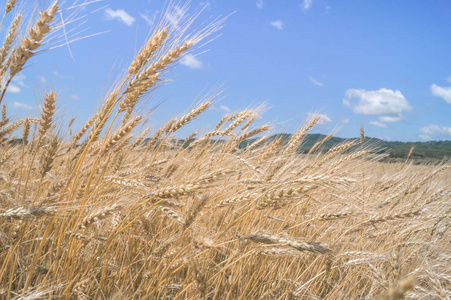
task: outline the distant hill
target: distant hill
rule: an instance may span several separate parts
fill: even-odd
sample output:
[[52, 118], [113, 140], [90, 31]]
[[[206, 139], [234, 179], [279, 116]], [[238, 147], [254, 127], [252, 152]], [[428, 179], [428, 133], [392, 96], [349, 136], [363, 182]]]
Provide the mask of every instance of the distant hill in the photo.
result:
[[390, 158], [401, 158], [405, 159], [410, 151], [411, 147], [415, 147], [410, 158], [417, 160], [426, 160], [430, 159], [435, 160], [441, 160], [447, 158], [451, 158], [451, 141], [441, 141], [419, 142], [412, 143], [400, 142], [391, 142], [381, 141], [380, 146], [386, 148], [390, 150]]
[[[378, 152], [387, 152], [388, 156], [382, 160], [390, 162], [405, 161], [412, 147], [415, 147], [410, 157], [410, 158], [418, 163], [424, 163], [442, 160], [447, 158], [451, 158], [451, 141], [410, 142], [390, 142], [375, 138], [365, 138], [365, 142], [375, 146], [381, 150]], [[308, 134], [298, 150], [299, 153], [307, 153], [315, 143], [324, 139], [327, 135], [319, 134]], [[335, 146], [346, 141], [357, 140], [358, 143], [360, 139], [346, 139], [338, 137], [332, 137], [321, 146], [320, 151], [326, 151]], [[278, 134], [270, 137], [269, 141], [279, 138], [282, 138], [282, 143], [287, 143], [293, 134]], [[256, 139], [251, 139], [242, 142], [239, 147], [243, 148], [252, 143]]]

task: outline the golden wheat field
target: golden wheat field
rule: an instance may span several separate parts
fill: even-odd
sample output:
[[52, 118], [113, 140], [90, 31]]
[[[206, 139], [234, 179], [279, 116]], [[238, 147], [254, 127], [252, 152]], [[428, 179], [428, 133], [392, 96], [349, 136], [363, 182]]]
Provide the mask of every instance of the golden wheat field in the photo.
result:
[[[185, 34], [173, 31], [162, 21], [131, 62], [129, 67], [104, 96], [98, 109], [82, 128], [72, 128], [73, 134], [57, 122], [56, 103], [64, 101], [55, 91], [47, 90], [42, 100], [42, 113], [34, 118], [13, 119], [9, 117], [5, 90], [11, 81], [33, 57], [54, 27], [60, 4], [55, 2], [37, 15], [37, 21], [21, 32], [21, 15], [17, 14], [11, 23], [2, 25], [8, 33], [0, 51], [2, 81], [0, 135], [0, 294], [2, 299], [413, 299], [451, 299], [451, 255], [450, 251], [451, 183], [450, 160], [434, 165], [414, 165], [407, 159], [405, 163], [389, 164], [380, 162], [372, 150], [377, 146], [367, 142], [362, 129], [361, 141], [350, 141], [321, 152], [324, 141], [320, 139], [308, 155], [298, 155], [296, 151], [318, 119], [305, 120], [289, 140], [269, 138], [270, 125], [254, 126], [259, 109], [248, 109], [224, 117], [206, 133], [198, 136], [194, 133], [183, 141], [175, 138], [175, 133], [217, 101], [217, 93], [208, 95], [184, 115], [176, 116], [155, 132], [142, 125], [149, 112], [136, 109], [138, 103], [159, 84], [171, 67], [193, 47], [222, 26], [221, 19], [199, 31]], [[16, 1], [8, 0], [4, 15], [10, 12]], [[255, 137], [247, 147], [239, 147], [240, 143]]]

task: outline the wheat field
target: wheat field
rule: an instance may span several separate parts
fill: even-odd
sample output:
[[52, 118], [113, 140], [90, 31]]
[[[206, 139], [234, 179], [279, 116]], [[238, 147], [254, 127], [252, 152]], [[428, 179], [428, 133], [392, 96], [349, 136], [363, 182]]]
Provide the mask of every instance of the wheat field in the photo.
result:
[[[177, 131], [208, 109], [218, 100], [219, 93], [210, 94], [183, 115], [176, 116], [157, 130], [151, 130], [148, 111], [136, 108], [159, 85], [178, 60], [222, 26], [223, 20], [216, 20], [199, 31], [188, 31], [192, 18], [184, 16], [183, 30], [174, 30], [166, 22], [160, 22], [126, 70], [104, 96], [98, 109], [81, 128], [73, 129], [56, 121], [56, 103], [64, 101], [56, 91], [48, 90], [43, 98], [41, 114], [33, 118], [12, 119], [8, 117], [6, 90], [10, 82], [45, 44], [46, 37], [59, 28], [58, 13], [61, 3], [55, 2], [37, 16], [35, 22], [20, 32], [23, 21], [19, 12], [9, 25], [0, 53], [2, 84], [0, 133], [2, 140], [0, 151], [0, 292], [2, 299], [416, 299], [451, 299], [450, 219], [451, 215], [450, 160], [432, 165], [413, 165], [407, 157], [405, 163], [388, 164], [377, 161], [385, 154], [374, 155], [377, 146], [366, 140], [363, 128], [359, 142], [352, 140], [323, 152], [321, 139], [307, 155], [299, 155], [296, 151], [318, 119], [306, 120], [288, 140], [270, 138], [271, 125], [254, 125], [259, 112], [256, 108], [225, 116], [204, 134], [193, 133], [183, 141], [175, 137]], [[10, 14], [17, 1], [8, 0], [3, 14]], [[250, 141], [247, 147], [239, 147], [243, 141]]]

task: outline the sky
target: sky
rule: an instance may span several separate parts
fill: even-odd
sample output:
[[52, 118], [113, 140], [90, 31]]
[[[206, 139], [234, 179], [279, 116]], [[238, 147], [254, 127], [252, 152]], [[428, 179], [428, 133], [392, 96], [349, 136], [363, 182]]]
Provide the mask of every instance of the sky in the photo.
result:
[[[412, 142], [416, 141], [451, 140], [451, 0], [414, 1], [326, 0], [192, 0], [187, 14], [195, 14], [203, 8], [194, 25], [204, 24], [213, 18], [228, 16], [224, 26], [210, 37], [210, 42], [192, 50], [167, 75], [168, 82], [149, 95], [145, 109], [153, 111], [147, 124], [156, 129], [170, 119], [187, 111], [197, 102], [212, 91], [222, 90], [221, 99], [207, 112], [180, 133], [187, 135], [196, 130], [203, 132], [211, 130], [224, 114], [237, 112], [247, 108], [265, 105], [256, 125], [270, 123], [274, 132], [294, 132], [311, 117], [319, 116], [320, 120], [312, 132], [327, 134], [334, 132], [336, 136], [347, 138], [357, 137], [363, 124], [366, 136], [392, 141]], [[45, 93], [54, 88], [58, 95], [58, 120], [64, 123], [76, 116], [74, 131], [78, 130], [101, 103], [102, 98], [128, 66], [164, 11], [165, 1], [143, 0], [107, 0], [90, 4], [82, 11], [83, 19], [66, 27], [74, 27], [78, 40], [65, 45], [64, 40], [71, 34], [60, 34], [60, 47], [50, 50], [59, 43], [51, 43], [27, 63], [26, 68], [13, 81], [6, 94], [10, 114], [17, 117], [39, 115], [39, 106]], [[37, 9], [42, 9], [47, 1], [42, 1]], [[0, 30], [3, 39], [6, 26]]]

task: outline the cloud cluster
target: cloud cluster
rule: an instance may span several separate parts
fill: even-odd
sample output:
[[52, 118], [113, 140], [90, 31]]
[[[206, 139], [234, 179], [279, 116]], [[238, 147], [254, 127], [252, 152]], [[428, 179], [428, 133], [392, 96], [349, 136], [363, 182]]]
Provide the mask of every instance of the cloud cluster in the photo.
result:
[[220, 111], [221, 110], [228, 114], [232, 112], [230, 108], [224, 105], [220, 105], [219, 109], [220, 107]]
[[418, 135], [419, 138], [424, 141], [431, 141], [432, 139], [433, 138], [428, 135]]
[[311, 119], [319, 117], [319, 121], [315, 124], [322, 125], [324, 125], [328, 123], [332, 122], [332, 119], [326, 115], [325, 114], [313, 113], [308, 113], [308, 119]]
[[388, 128], [388, 125], [387, 124], [376, 121], [369, 121], [371, 122], [367, 122], [371, 125], [376, 126], [382, 128]]
[[300, 5], [302, 9], [307, 10], [310, 8], [313, 2], [313, 0], [303, 0], [301, 4]]
[[24, 81], [26, 77], [25, 76], [23, 73], [18, 73], [12, 80], [12, 81], [17, 83], [19, 85], [23, 87], [25, 87], [26, 86]]
[[116, 10], [112, 10], [111, 8], [106, 8], [105, 11], [105, 15], [110, 19], [116, 19], [121, 22], [122, 22], [128, 26], [132, 26], [135, 21], [135, 18], [131, 16], [124, 10], [120, 9]]
[[451, 104], [451, 87], [441, 87], [435, 84], [432, 84], [431, 87], [431, 91], [433, 95], [441, 98], [448, 103]]
[[192, 54], [188, 54], [184, 56], [180, 61], [181, 64], [189, 67], [195, 69], [199, 69], [203, 67], [203, 65], [202, 61], [201, 61], [193, 55]]
[[310, 76], [309, 78], [312, 83], [316, 85], [321, 87], [325, 85], [314, 78]]
[[38, 76], [38, 78], [42, 84], [43, 84], [47, 83], [47, 79], [43, 76], [42, 75]]
[[283, 30], [283, 22], [280, 20], [275, 20], [277, 21], [270, 22], [270, 25], [278, 29], [279, 30]]
[[[378, 116], [381, 122], [397, 122], [403, 118], [402, 113], [412, 110], [408, 102], [400, 91], [382, 88], [382, 89], [372, 91], [368, 91], [363, 89], [350, 89], [345, 92], [346, 98], [342, 100], [344, 105], [349, 108], [355, 113], [360, 114], [373, 115]], [[352, 103], [351, 99], [358, 99], [357, 103]]]
[[22, 74], [24, 73], [19, 73], [13, 78], [12, 82], [14, 83], [10, 83], [6, 91], [8, 93], [20, 93], [21, 91], [21, 87], [26, 87], [25, 83], [24, 81], [26, 77]]
[[430, 125], [422, 128], [420, 128], [420, 132], [421, 132], [429, 136], [432, 135], [439, 135], [449, 137], [451, 137], [451, 127], [441, 126], [433, 124]]
[[27, 104], [15, 101], [13, 101], [13, 107], [16, 108], [28, 110], [32, 110], [33, 108], [33, 107]]
[[15, 94], [16, 93], [20, 93], [21, 91], [21, 89], [17, 86], [13, 84], [9, 84], [9, 85], [6, 91], [7, 93], [11, 93]]
[[264, 4], [264, 1], [262, 0], [257, 0], [256, 5], [256, 7], [260, 9], [263, 8]]

